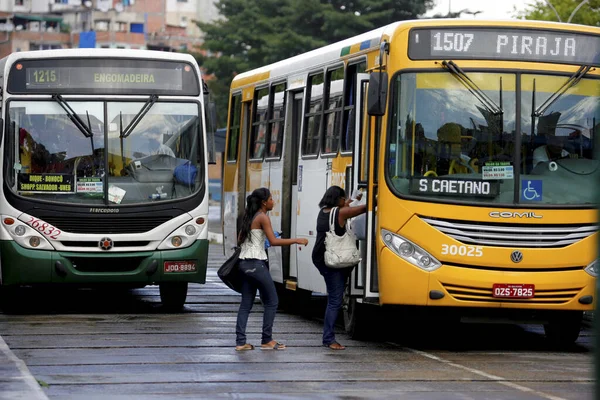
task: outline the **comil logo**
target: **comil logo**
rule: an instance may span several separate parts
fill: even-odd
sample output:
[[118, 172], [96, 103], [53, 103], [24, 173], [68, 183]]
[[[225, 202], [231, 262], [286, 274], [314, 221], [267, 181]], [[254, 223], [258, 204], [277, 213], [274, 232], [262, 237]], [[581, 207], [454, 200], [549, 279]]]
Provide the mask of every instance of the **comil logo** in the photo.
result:
[[495, 218], [503, 218], [508, 219], [512, 218], [517, 219], [529, 218], [540, 219], [544, 217], [533, 212], [501, 212], [495, 211], [489, 213], [490, 217]]

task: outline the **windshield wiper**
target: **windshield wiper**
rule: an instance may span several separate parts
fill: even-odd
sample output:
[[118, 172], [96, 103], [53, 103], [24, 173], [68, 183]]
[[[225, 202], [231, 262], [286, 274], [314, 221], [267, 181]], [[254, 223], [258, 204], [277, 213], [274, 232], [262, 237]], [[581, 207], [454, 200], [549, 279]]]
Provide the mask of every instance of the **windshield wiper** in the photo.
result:
[[88, 125], [86, 126], [84, 122], [75, 112], [70, 106], [62, 97], [59, 93], [52, 95], [52, 99], [58, 103], [64, 110], [69, 118], [79, 130], [83, 133], [86, 138], [92, 138], [93, 134], [89, 117], [89, 113], [86, 112], [88, 120]]
[[[539, 117], [543, 116], [549, 107], [553, 104], [568, 90], [576, 85], [590, 70], [593, 67], [589, 65], [582, 65], [566, 82], [543, 103], [537, 108], [532, 112], [532, 117]], [[533, 97], [533, 104], [535, 101], [535, 80], [534, 78]]]
[[122, 139], [128, 137], [157, 100], [158, 100], [158, 95], [153, 94], [150, 97], [130, 122], [124, 130], [122, 124], [122, 117], [121, 115], [120, 128], [120, 138]]
[[[442, 61], [442, 66], [448, 69], [453, 76], [461, 83], [481, 102], [488, 112], [495, 116], [502, 115], [503, 111], [501, 106], [499, 106], [480, 89], [466, 74], [457, 64], [452, 61], [446, 61]], [[500, 98], [502, 102], [502, 90], [500, 87]]]

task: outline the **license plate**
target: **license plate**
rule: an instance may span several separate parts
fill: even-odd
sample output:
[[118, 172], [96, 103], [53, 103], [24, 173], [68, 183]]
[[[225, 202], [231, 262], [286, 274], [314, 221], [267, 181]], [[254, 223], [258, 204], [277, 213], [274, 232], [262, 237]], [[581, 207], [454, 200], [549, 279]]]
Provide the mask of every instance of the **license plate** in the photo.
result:
[[493, 297], [498, 298], [533, 298], [535, 294], [535, 286], [532, 284], [493, 284]]
[[164, 261], [164, 273], [185, 272], [196, 272], [196, 263], [193, 261]]

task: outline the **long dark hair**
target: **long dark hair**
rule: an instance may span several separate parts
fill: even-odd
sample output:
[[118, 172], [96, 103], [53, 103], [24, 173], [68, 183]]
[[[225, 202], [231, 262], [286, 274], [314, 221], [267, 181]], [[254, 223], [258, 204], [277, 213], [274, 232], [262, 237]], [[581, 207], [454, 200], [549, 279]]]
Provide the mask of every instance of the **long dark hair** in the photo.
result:
[[246, 206], [244, 215], [242, 220], [240, 232], [238, 238], [238, 245], [241, 245], [246, 239], [249, 235], [251, 229], [251, 225], [254, 217], [261, 207], [263, 201], [267, 201], [271, 195], [269, 189], [263, 187], [254, 190], [246, 199]]
[[325, 193], [323, 197], [319, 203], [319, 208], [330, 208], [338, 206], [340, 198], [345, 198], [346, 196], [344, 189], [335, 185], [328, 188]]

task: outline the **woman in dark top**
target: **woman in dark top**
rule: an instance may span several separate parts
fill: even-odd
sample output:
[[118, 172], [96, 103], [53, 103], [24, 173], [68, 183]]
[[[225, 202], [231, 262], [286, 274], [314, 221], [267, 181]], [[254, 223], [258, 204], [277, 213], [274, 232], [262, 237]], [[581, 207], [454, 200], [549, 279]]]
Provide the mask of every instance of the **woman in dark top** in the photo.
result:
[[324, 259], [326, 233], [330, 230], [329, 218], [332, 208], [337, 207], [335, 222], [335, 235], [342, 236], [346, 231], [346, 220], [366, 212], [366, 205], [364, 204], [354, 207], [349, 207], [351, 199], [346, 199], [345, 190], [338, 186], [331, 186], [325, 193], [319, 204], [320, 210], [317, 219], [317, 238], [312, 254], [313, 262], [325, 279], [328, 295], [328, 300], [324, 320], [323, 345], [334, 350], [345, 350], [344, 346], [336, 342], [334, 328], [343, 299], [344, 287], [353, 267], [345, 268], [330, 268], [326, 266]]

